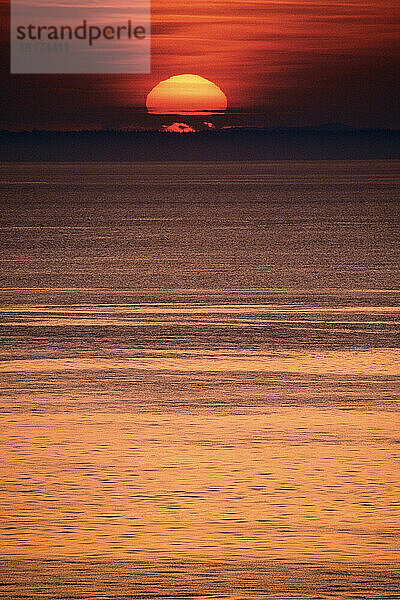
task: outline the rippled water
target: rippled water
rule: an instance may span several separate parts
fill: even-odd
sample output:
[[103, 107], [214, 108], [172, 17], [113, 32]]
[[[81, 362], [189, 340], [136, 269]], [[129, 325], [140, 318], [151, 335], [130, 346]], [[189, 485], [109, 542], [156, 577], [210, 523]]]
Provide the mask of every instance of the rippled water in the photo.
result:
[[5, 598], [115, 599], [200, 597], [238, 599], [369, 598], [380, 600], [399, 597], [399, 476], [400, 274], [399, 270], [400, 162], [328, 162], [213, 164], [81, 164], [1, 165], [0, 170], [1, 213], [0, 378], [1, 433], [0, 584]]

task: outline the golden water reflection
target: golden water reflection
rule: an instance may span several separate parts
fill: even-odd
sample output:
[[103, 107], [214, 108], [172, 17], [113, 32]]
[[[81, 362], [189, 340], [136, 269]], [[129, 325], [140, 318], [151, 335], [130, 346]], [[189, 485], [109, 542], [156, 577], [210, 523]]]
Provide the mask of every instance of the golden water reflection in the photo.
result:
[[4, 490], [1, 508], [1, 534], [3, 551], [8, 555], [18, 557], [119, 557], [144, 559], [154, 555], [219, 558], [249, 556], [266, 559], [301, 560], [339, 560], [376, 562], [394, 561], [398, 545], [399, 502], [398, 495], [399, 441], [391, 412], [360, 411], [313, 408], [275, 407], [263, 411], [254, 409], [241, 414], [207, 413], [138, 414], [89, 412], [17, 415], [2, 415], [1, 441], [3, 449], [1, 479]]

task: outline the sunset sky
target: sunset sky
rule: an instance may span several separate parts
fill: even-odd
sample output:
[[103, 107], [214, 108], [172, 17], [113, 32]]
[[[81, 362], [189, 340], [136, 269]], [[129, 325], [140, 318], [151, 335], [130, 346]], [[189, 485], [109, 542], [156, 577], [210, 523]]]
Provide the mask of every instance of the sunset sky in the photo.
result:
[[[285, 126], [300, 126], [332, 122], [358, 126], [400, 127], [399, 95], [400, 87], [400, 5], [398, 0], [312, 0], [300, 1], [193, 0], [186, 2], [174, 0], [152, 0], [152, 72], [148, 75], [9, 75], [8, 30], [2, 26], [2, 117], [0, 127], [4, 129], [38, 128], [63, 129], [114, 127], [159, 126], [163, 121], [147, 115], [144, 109], [147, 93], [162, 80], [184, 73], [192, 73], [204, 77], [217, 84], [226, 94], [229, 104], [229, 115], [217, 118], [218, 124]], [[9, 4], [0, 1], [2, 21], [8, 23]]]

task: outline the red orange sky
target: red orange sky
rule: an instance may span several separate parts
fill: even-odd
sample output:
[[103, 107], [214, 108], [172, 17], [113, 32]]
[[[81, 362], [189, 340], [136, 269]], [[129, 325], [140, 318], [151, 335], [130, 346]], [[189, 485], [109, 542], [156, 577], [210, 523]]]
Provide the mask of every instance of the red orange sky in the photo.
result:
[[[134, 107], [144, 107], [147, 92], [161, 80], [182, 73], [195, 73], [218, 84], [227, 95], [231, 111], [246, 113], [232, 118], [241, 124], [306, 125], [327, 122], [341, 122], [358, 126], [377, 126], [400, 127], [398, 100], [400, 85], [399, 65], [400, 47], [400, 3], [396, 0], [308, 0], [304, 1], [218, 0], [210, 2], [202, 0], [181, 1], [152, 0], [152, 73], [148, 75], [78, 76], [42, 76], [9, 75], [7, 37], [3, 37], [2, 90], [4, 107], [1, 128], [28, 126], [56, 128], [148, 126], [148, 118]], [[7, 5], [1, 2], [2, 19], [7, 22]]]

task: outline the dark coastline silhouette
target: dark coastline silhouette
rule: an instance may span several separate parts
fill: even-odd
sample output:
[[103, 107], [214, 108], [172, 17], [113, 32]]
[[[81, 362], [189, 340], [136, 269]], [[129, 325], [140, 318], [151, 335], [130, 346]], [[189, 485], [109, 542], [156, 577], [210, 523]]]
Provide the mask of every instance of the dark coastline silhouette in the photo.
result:
[[110, 161], [114, 162], [169, 161], [239, 161], [262, 160], [297, 160], [400, 159], [400, 130], [374, 129], [356, 129], [339, 125], [326, 125], [317, 127], [289, 128], [236, 128], [201, 131], [193, 133], [176, 133], [154, 130], [145, 131], [117, 130], [58, 131], [22, 131], [18, 132], [0, 131], [0, 160], [33, 162], [40, 161]]

